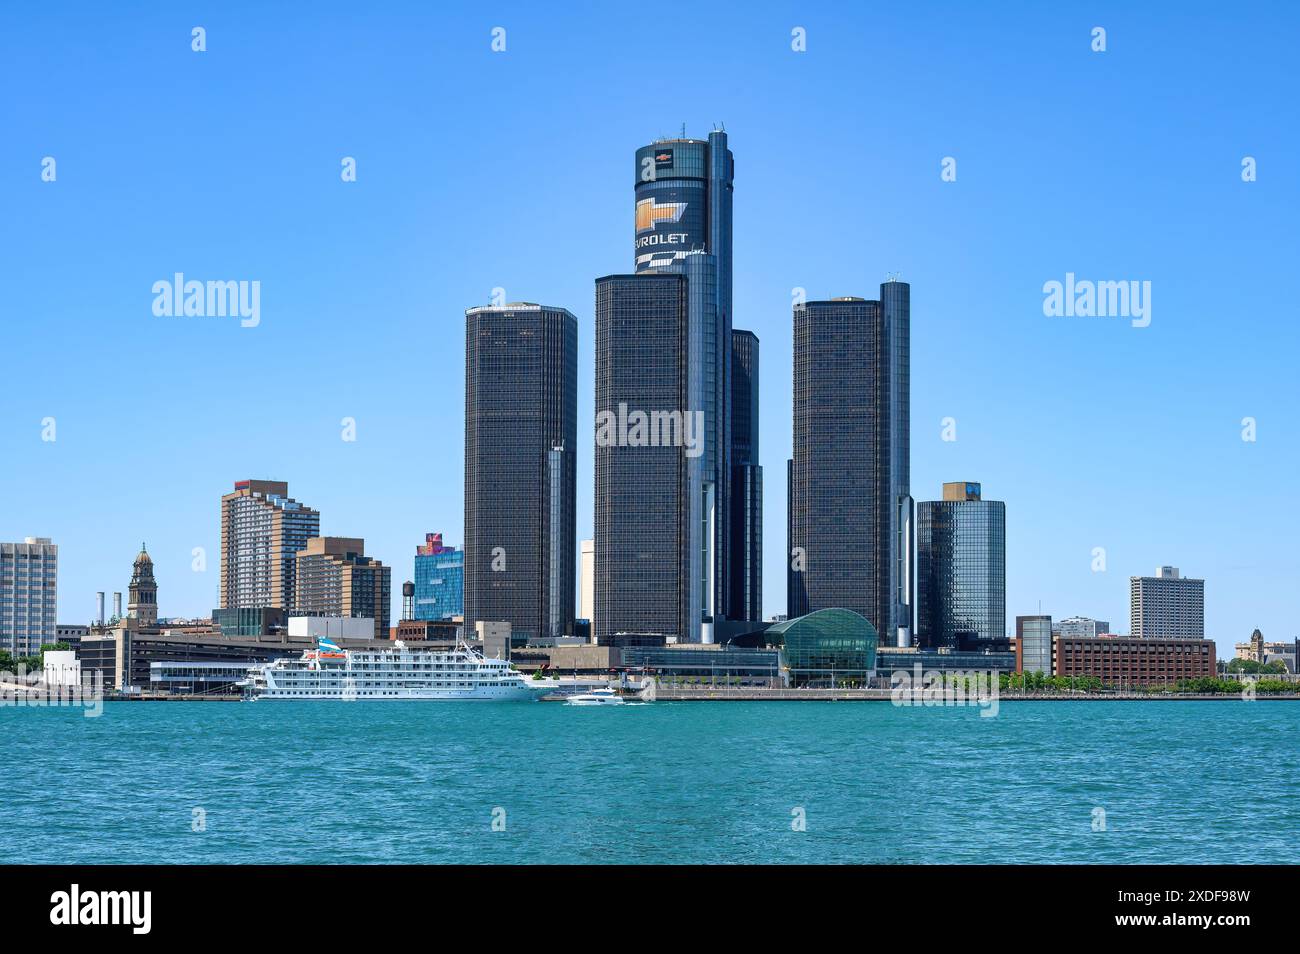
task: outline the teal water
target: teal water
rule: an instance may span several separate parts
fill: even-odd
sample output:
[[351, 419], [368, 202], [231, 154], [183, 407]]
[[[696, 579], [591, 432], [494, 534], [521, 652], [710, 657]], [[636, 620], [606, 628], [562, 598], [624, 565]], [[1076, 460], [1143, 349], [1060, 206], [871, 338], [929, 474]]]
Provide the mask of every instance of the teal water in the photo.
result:
[[[1300, 819], [1300, 704], [1283, 702], [1003, 702], [996, 718], [980, 718], [978, 709], [899, 708], [883, 703], [670, 703], [614, 708], [578, 708], [551, 704], [109, 703], [100, 718], [85, 718], [79, 709], [0, 709], [5, 766], [0, 777], [0, 853], [10, 863], [349, 863], [854, 862], [903, 863], [1142, 862], [1294, 862]], [[803, 809], [807, 830], [792, 831], [793, 810]], [[1105, 831], [1093, 831], [1094, 809], [1105, 811]], [[207, 830], [192, 830], [199, 809]]]

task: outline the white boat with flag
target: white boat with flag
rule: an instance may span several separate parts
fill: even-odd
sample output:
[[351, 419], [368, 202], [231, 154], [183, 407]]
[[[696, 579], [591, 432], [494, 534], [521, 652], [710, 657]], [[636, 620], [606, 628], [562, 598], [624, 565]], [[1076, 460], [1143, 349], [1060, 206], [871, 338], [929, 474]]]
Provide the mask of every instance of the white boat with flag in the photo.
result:
[[304, 651], [298, 658], [283, 658], [251, 668], [243, 686], [244, 698], [250, 701], [271, 700], [404, 701], [531, 701], [544, 691], [542, 684], [529, 681], [505, 660], [485, 658], [481, 652], [461, 641], [452, 649], [414, 649], [398, 640], [392, 649], [344, 649], [328, 639], [319, 638], [315, 649]]

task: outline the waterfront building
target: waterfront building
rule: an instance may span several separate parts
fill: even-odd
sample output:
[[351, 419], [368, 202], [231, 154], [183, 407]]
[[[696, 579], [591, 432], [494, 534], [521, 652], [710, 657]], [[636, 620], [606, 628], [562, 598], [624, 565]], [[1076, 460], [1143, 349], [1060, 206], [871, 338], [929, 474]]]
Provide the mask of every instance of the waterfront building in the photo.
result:
[[443, 544], [442, 533], [428, 533], [424, 544], [418, 546], [415, 557], [413, 607], [411, 615], [404, 618], [418, 620], [443, 620], [464, 615], [464, 551]]
[[243, 480], [235, 483], [233, 491], [221, 498], [220, 607], [224, 609], [255, 608], [274, 608], [292, 611], [296, 591], [295, 576], [297, 552], [305, 547], [309, 538], [319, 536], [320, 514], [288, 496], [288, 482], [263, 480]]
[[22, 543], [0, 543], [0, 648], [15, 658], [36, 655], [42, 646], [56, 642], [57, 608], [58, 547], [47, 537], [26, 537]]
[[330, 615], [301, 615], [289, 617], [287, 625], [287, 635], [290, 640], [314, 642], [322, 638], [337, 641], [341, 639], [348, 640], [363, 640], [386, 639], [389, 635], [387, 629], [377, 627], [374, 617], [352, 617], [336, 614]]
[[575, 491], [577, 319], [566, 309], [527, 303], [472, 308], [466, 311], [465, 584], [465, 623], [471, 630], [479, 620], [509, 621], [518, 637], [563, 635], [572, 631], [575, 588]]
[[919, 643], [926, 648], [969, 648], [977, 644], [1006, 639], [1005, 610], [1006, 574], [1006, 523], [1004, 502], [983, 500], [980, 484], [972, 482], [944, 483], [942, 500], [917, 503], [917, 631]]
[[1037, 673], [1049, 676], [1053, 674], [1053, 650], [1054, 646], [1052, 620], [1050, 615], [1016, 616], [1016, 671], [1024, 673]]
[[594, 539], [582, 540], [580, 544], [579, 587], [579, 603], [578, 618], [585, 621], [590, 626], [594, 618], [594, 599], [595, 589], [594, 566]]
[[1017, 671], [1017, 658], [1015, 653], [1007, 649], [988, 647], [981, 647], [969, 650], [929, 649], [913, 646], [909, 647], [881, 647], [877, 653], [876, 670], [878, 679], [888, 684], [895, 673], [904, 673], [914, 679], [919, 665], [921, 673], [987, 673], [1002, 674]]
[[789, 683], [789, 672], [780, 649], [715, 643], [711, 644], [681, 644], [659, 647], [628, 647], [618, 651], [622, 667], [630, 671], [644, 671], [661, 680], [701, 684], [773, 688], [785, 688]]
[[[701, 642], [703, 560], [701, 470], [701, 443], [688, 386], [688, 276], [671, 272], [649, 271], [639, 274], [611, 275], [596, 280], [595, 409], [597, 426], [594, 459], [594, 632], [598, 645], [611, 645], [616, 634], [648, 634], [661, 644], [671, 638], [685, 642]], [[651, 413], [662, 424], [649, 434]]]
[[909, 380], [910, 286], [892, 279], [881, 286], [880, 300], [846, 297], [796, 304], [794, 312], [793, 455], [788, 464], [788, 514], [787, 615], [794, 618], [831, 606], [850, 609], [871, 621], [887, 644], [909, 645], [913, 626], [913, 501], [911, 497], [908, 434], [910, 414]]
[[876, 629], [866, 618], [853, 611], [842, 608], [826, 608], [770, 626], [757, 637], [767, 645], [782, 649], [789, 672], [789, 683], [794, 686], [843, 686], [847, 684], [866, 685], [875, 676], [878, 639]]
[[212, 612], [212, 621], [214, 626], [225, 638], [240, 639], [273, 636], [284, 633], [287, 619], [287, 611], [283, 608], [259, 607], [245, 607], [243, 608], [215, 608]]
[[733, 328], [731, 338], [731, 487], [730, 544], [727, 560], [730, 573], [728, 611], [730, 619], [744, 621], [762, 621], [762, 558], [763, 474], [759, 460], [759, 340], [753, 332]]
[[1055, 624], [1054, 634], [1069, 637], [1092, 637], [1110, 634], [1111, 630], [1109, 622], [1080, 616], [1063, 618]]
[[[659, 356], [652, 373], [673, 378], [677, 392], [670, 404], [629, 405], [631, 412], [686, 414], [699, 433], [691, 435], [699, 443], [682, 465], [688, 472], [681, 480], [661, 473], [666, 461], [654, 457], [617, 461], [619, 468], [642, 461], [650, 467], [665, 509], [645, 513], [645, 518], [675, 523], [684, 516], [689, 526], [691, 559], [676, 566], [685, 579], [673, 587], [674, 597], [684, 590], [680, 609], [687, 619], [671, 628], [685, 642], [713, 642], [718, 624], [737, 611], [731, 610], [732, 434], [732, 203], [734, 162], [725, 131], [713, 130], [706, 139], [662, 139], [635, 151], [634, 265], [637, 275], [676, 274], [687, 279], [680, 292], [687, 310], [680, 327], [673, 329], [672, 351]], [[630, 559], [596, 572], [628, 593], [609, 596], [626, 609], [639, 602], [645, 567]], [[597, 625], [598, 634], [623, 628], [660, 629], [666, 625], [660, 613], [632, 621], [629, 627]], [[613, 388], [637, 392], [647, 377], [633, 369], [627, 372], [639, 381], [613, 382]], [[627, 550], [607, 539], [603, 544], [598, 530], [595, 548], [598, 568], [608, 548]], [[604, 340], [617, 343], [621, 333], [617, 330]], [[601, 338], [601, 317], [598, 309], [596, 337]], [[601, 598], [598, 593], [596, 613], [599, 619]], [[622, 373], [616, 360], [612, 373]]]
[[371, 633], [387, 634], [391, 610], [391, 568], [364, 554], [364, 540], [358, 538], [312, 537], [296, 555], [294, 615], [289, 620], [291, 626], [295, 617], [350, 617], [371, 620]]
[[154, 575], [153, 562], [144, 543], [133, 565], [133, 573], [129, 583], [127, 617], [137, 620], [142, 627], [154, 627], [158, 621], [157, 586]]
[[1055, 637], [1055, 676], [1090, 676], [1098, 678], [1108, 687], [1138, 687], [1150, 685], [1171, 685], [1181, 680], [1216, 676], [1215, 646], [1212, 640], [1198, 639], [1103, 636], [1099, 637]]
[[1177, 567], [1160, 566], [1153, 577], [1130, 577], [1130, 634], [1135, 637], [1201, 639], [1204, 635], [1204, 580], [1182, 577]]

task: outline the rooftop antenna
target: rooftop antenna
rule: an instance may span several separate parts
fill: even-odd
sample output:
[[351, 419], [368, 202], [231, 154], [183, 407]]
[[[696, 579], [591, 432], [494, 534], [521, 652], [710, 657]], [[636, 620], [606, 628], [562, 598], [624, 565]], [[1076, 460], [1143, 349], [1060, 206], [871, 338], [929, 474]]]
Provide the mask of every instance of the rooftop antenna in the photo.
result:
[[684, 121], [681, 125], [681, 138], [686, 139], [686, 125]]

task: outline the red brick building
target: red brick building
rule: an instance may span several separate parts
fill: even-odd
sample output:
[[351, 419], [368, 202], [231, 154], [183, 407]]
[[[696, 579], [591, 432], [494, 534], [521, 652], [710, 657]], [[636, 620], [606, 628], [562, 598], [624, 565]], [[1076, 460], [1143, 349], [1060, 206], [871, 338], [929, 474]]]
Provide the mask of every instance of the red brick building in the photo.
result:
[[1055, 674], [1059, 676], [1096, 676], [1107, 686], [1173, 684], [1179, 680], [1214, 676], [1217, 672], [1214, 641], [1202, 639], [1138, 638], [1106, 635], [1094, 637], [1054, 637], [1054, 658]]

